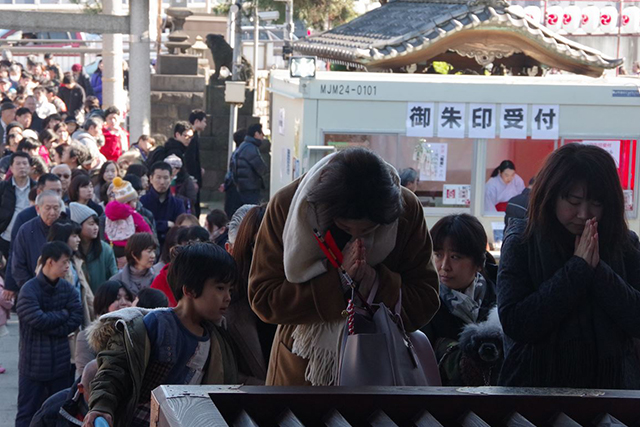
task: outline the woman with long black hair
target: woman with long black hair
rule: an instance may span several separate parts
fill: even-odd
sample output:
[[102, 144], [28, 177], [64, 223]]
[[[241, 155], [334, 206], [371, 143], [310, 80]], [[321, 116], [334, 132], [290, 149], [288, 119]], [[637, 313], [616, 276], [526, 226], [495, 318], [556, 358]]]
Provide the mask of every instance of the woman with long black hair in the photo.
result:
[[614, 159], [605, 151], [596, 147], [569, 143], [551, 154], [538, 174], [532, 190], [527, 220], [515, 220], [511, 222], [503, 243], [497, 283], [499, 314], [505, 334], [505, 359], [499, 383], [508, 386], [591, 388], [609, 389], [640, 389], [640, 366], [633, 339], [640, 337], [640, 244], [637, 235], [629, 230], [626, 222], [623, 192]]

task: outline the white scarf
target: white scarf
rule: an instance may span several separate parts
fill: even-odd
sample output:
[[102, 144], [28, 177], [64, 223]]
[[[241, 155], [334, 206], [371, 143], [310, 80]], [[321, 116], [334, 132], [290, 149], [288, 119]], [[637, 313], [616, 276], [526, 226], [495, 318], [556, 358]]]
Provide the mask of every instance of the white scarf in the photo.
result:
[[[323, 235], [328, 230], [320, 228], [315, 213], [306, 200], [308, 194], [313, 187], [319, 183], [322, 171], [336, 154], [332, 154], [322, 159], [309, 170], [300, 183], [292, 199], [283, 232], [283, 258], [285, 276], [290, 283], [304, 283], [328, 271], [326, 258], [313, 235], [313, 228], [318, 228]], [[334, 385], [337, 371], [338, 348], [344, 326], [344, 319], [333, 322], [297, 325], [292, 335], [293, 343], [292, 352], [309, 361], [304, 378], [313, 385]], [[367, 259], [370, 265], [375, 266], [384, 260], [394, 248], [397, 234], [398, 220], [388, 225], [382, 225], [363, 239], [368, 252]]]

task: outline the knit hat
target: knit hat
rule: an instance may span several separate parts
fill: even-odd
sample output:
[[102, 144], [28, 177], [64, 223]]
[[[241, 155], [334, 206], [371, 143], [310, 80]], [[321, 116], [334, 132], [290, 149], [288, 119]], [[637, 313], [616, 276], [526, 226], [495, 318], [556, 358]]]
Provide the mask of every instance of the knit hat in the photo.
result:
[[73, 64], [71, 68], [73, 72], [78, 72], [82, 70], [82, 65], [80, 64]]
[[164, 162], [168, 164], [173, 168], [182, 168], [183, 163], [181, 159], [177, 155], [173, 154], [164, 159]]
[[70, 219], [75, 222], [81, 225], [85, 221], [92, 216], [98, 216], [96, 212], [92, 209], [87, 206], [80, 203], [75, 202], [71, 202], [69, 205]]
[[130, 182], [126, 181], [119, 177], [113, 179], [112, 183], [109, 188], [108, 192], [109, 194], [113, 193], [115, 200], [121, 203], [127, 203], [134, 200], [138, 197], [138, 193], [134, 189]]

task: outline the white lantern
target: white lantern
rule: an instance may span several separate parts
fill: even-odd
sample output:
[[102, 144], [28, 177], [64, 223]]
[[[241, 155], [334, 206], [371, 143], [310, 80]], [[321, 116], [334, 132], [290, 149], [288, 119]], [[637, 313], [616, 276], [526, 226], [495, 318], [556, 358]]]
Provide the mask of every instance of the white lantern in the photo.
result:
[[631, 6], [624, 9], [623, 10], [621, 21], [622, 29], [621, 28], [622, 33], [629, 34], [636, 34], [640, 32], [640, 8], [636, 6]]
[[589, 6], [582, 9], [582, 13], [581, 28], [585, 33], [590, 34], [595, 33], [599, 29], [600, 21], [599, 22], [600, 14], [600, 9], [595, 6]]
[[545, 26], [553, 31], [558, 32], [562, 29], [562, 24], [564, 13], [563, 7], [555, 5], [557, 6], [552, 6], [547, 8], [545, 20]]
[[564, 8], [563, 23], [563, 29], [567, 32], [571, 34], [575, 33], [580, 27], [582, 16], [581, 8], [575, 5], [571, 5]]
[[524, 8], [524, 14], [532, 21], [538, 24], [542, 23], [542, 10], [540, 7], [536, 6], [528, 6]]
[[618, 32], [618, 12], [615, 6], [606, 6], [600, 9], [600, 28], [604, 33], [613, 34]]

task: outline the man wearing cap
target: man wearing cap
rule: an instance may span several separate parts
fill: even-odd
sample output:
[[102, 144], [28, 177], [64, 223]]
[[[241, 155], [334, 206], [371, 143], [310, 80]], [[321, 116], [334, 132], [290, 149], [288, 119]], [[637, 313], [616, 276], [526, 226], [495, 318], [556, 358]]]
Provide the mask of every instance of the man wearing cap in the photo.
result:
[[25, 283], [33, 277], [42, 248], [47, 241], [47, 238], [51, 225], [59, 218], [64, 206], [60, 197], [55, 191], [44, 191], [36, 197], [36, 209], [39, 216], [24, 224], [20, 229], [15, 239], [11, 245], [11, 268], [13, 278], [19, 288]]
[[86, 96], [93, 96], [94, 92], [90, 82], [90, 78], [84, 71], [81, 64], [74, 64], [71, 69], [74, 78], [77, 84], [83, 88]]
[[6, 143], [6, 129], [9, 124], [15, 120], [16, 110], [16, 106], [11, 102], [5, 102], [0, 105], [0, 125], [2, 128], [2, 144], [0, 144], [1, 151], [3, 150]]

